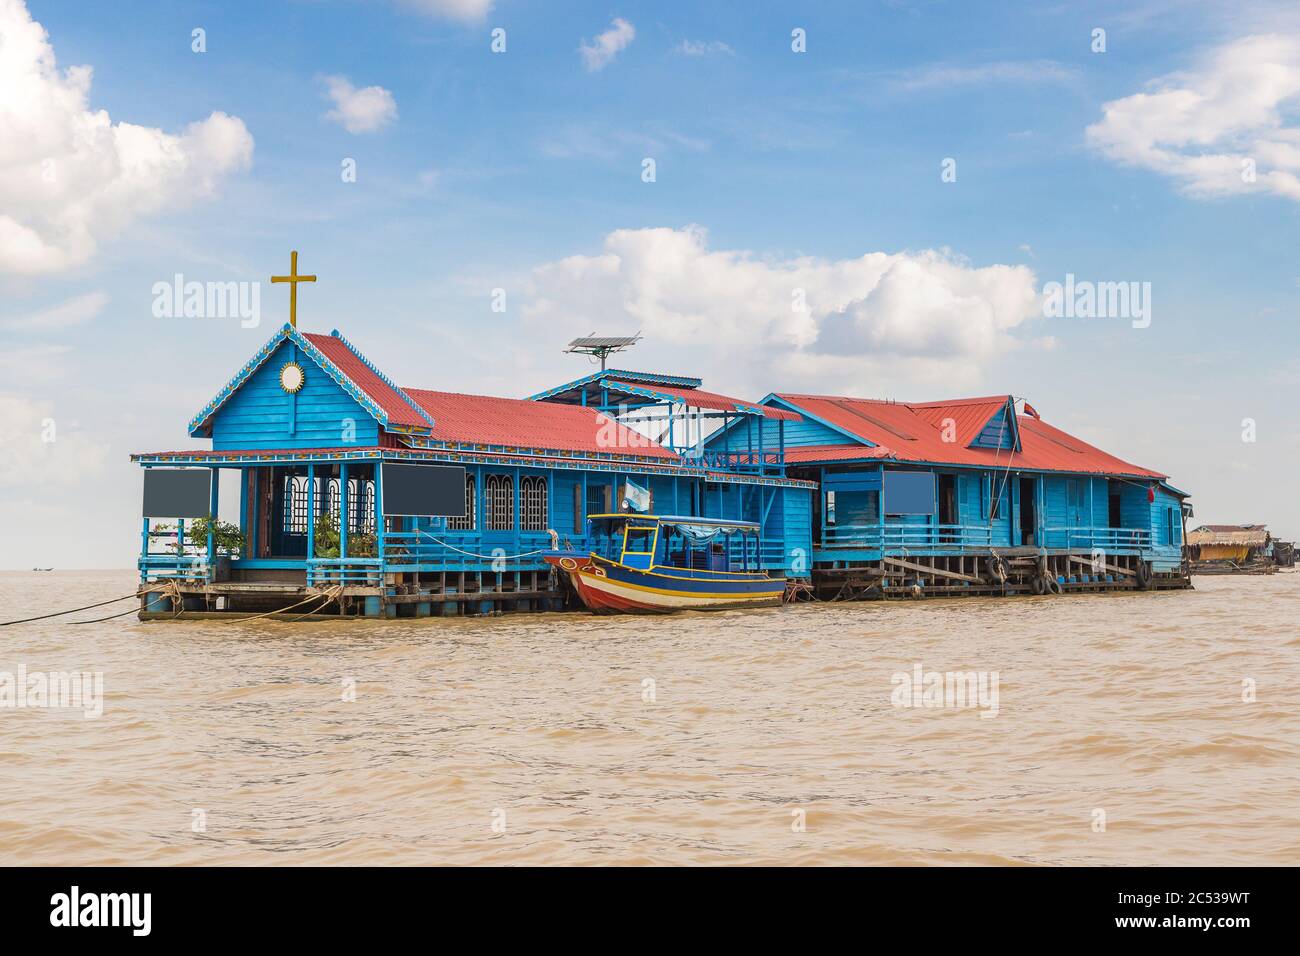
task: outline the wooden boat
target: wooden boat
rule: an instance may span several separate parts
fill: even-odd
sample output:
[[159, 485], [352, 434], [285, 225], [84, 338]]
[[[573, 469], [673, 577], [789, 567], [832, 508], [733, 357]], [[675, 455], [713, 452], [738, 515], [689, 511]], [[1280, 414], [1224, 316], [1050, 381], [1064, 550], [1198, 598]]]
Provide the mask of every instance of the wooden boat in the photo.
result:
[[596, 613], [670, 612], [775, 605], [781, 603], [786, 582], [770, 578], [760, 565], [759, 527], [756, 523], [692, 517], [633, 514], [603, 514], [588, 516], [588, 539], [596, 544], [594, 551], [554, 550], [543, 553], [546, 562], [568, 575], [584, 605]]

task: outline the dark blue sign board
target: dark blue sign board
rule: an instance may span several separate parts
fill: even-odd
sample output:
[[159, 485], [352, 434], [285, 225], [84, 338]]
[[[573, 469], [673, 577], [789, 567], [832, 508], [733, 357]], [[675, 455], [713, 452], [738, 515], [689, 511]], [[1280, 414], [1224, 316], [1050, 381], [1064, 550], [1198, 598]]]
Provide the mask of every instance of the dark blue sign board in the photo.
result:
[[147, 468], [144, 473], [143, 516], [149, 518], [184, 518], [207, 517], [210, 511], [211, 470], [207, 468], [195, 469], [169, 469]]
[[888, 471], [884, 471], [884, 513], [895, 515], [930, 515], [936, 512], [936, 494], [935, 475], [930, 472]]
[[382, 493], [383, 513], [387, 516], [433, 517], [466, 517], [466, 471], [462, 466], [416, 464], [385, 462], [382, 466]]

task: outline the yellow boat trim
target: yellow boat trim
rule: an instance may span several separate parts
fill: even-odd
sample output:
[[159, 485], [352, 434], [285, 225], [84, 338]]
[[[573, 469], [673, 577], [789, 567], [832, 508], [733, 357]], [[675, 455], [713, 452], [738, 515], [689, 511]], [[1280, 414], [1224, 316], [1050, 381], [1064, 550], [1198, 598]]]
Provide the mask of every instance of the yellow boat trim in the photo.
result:
[[571, 572], [591, 577], [599, 577], [610, 584], [648, 593], [659, 594], [681, 597], [732, 600], [753, 600], [784, 590], [784, 581], [771, 581], [772, 584], [780, 586], [767, 591], [750, 592], [741, 594], [689, 591], [678, 591], [655, 587], [633, 584], [626, 581], [610, 579], [601, 575], [592, 574], [585, 571]]
[[[591, 551], [590, 556], [593, 560], [605, 562], [632, 572], [675, 580], [701, 581], [706, 579], [684, 575], [675, 575], [660, 573], [652, 569], [671, 567], [654, 564], [650, 570], [633, 568], [622, 563], [596, 554]], [[725, 575], [755, 580], [775, 580], [765, 576], [767, 572], [759, 571], [742, 572], [723, 571], [710, 571], [710, 574]]]

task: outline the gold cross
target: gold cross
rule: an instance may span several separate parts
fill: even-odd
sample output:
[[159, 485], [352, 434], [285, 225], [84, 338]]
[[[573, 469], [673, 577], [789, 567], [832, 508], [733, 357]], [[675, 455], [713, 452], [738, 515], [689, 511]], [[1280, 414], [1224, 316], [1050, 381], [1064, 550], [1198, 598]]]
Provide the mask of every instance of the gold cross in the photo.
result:
[[316, 282], [316, 275], [297, 275], [298, 251], [291, 251], [291, 274], [287, 276], [271, 276], [272, 283], [279, 283], [286, 282], [290, 283], [290, 317], [291, 325], [296, 328], [296, 300], [297, 282]]

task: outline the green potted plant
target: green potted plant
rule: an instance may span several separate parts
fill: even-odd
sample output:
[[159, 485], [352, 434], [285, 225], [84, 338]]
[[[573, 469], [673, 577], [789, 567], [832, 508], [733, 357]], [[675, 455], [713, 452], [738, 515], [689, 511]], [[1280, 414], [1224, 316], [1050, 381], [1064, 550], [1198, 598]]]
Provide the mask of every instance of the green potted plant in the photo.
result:
[[212, 535], [215, 553], [214, 558], [215, 563], [213, 581], [224, 581], [229, 579], [232, 556], [241, 554], [245, 546], [245, 538], [238, 525], [221, 521], [213, 515], [205, 518], [195, 518], [188, 523], [186, 528], [189, 544], [199, 553], [206, 556], [209, 531]]

